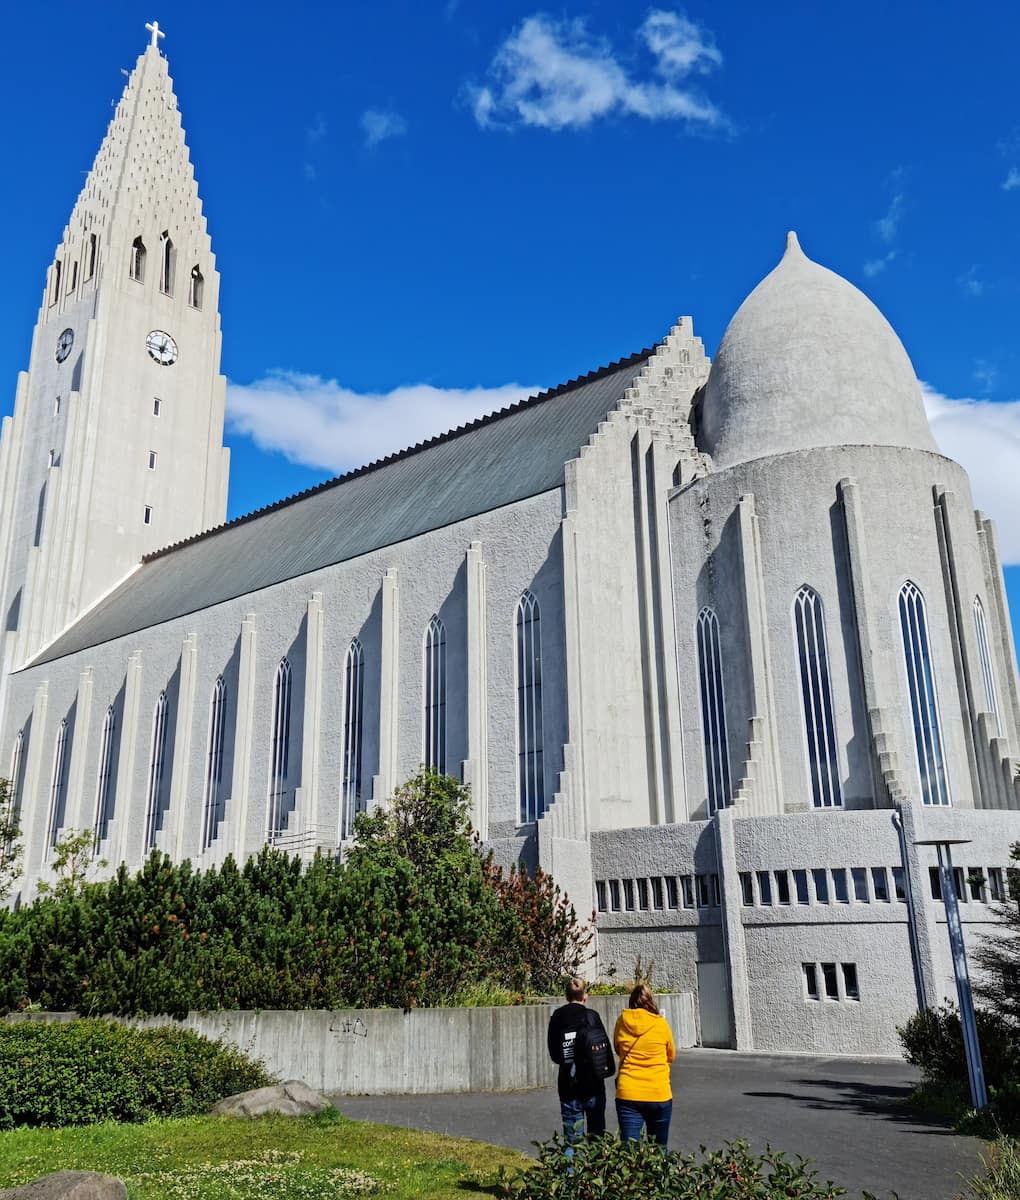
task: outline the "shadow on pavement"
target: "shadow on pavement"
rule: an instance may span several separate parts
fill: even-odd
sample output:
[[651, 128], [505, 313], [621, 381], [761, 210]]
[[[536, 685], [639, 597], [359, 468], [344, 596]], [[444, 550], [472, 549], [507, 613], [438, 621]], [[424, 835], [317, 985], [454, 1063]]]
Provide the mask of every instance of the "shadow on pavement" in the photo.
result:
[[850, 1111], [891, 1121], [915, 1126], [915, 1131], [924, 1134], [957, 1136], [952, 1124], [943, 1118], [914, 1109], [907, 1104], [912, 1090], [908, 1087], [883, 1085], [854, 1081], [823, 1079], [797, 1079], [789, 1081], [795, 1086], [838, 1093], [838, 1095], [819, 1095], [808, 1092], [798, 1093], [786, 1091], [745, 1091], [747, 1097], [785, 1099], [819, 1110]]

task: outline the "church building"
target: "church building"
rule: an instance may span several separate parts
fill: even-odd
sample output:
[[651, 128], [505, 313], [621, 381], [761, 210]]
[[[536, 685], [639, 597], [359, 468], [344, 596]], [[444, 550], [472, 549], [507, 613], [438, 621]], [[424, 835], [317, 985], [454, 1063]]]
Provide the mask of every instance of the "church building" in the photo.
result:
[[1020, 684], [994, 528], [973, 506], [967, 475], [935, 447], [910, 359], [892, 328], [859, 289], [809, 258], [791, 233], [778, 265], [743, 301], [711, 362], [686, 316], [649, 349], [226, 524], [227, 469], [217, 270], [157, 25], [153, 25], [48, 270], [30, 358], [0, 440], [0, 611], [3, 617], [0, 755], [26, 837], [24, 900], [49, 876], [55, 843], [70, 830], [91, 830], [97, 858], [136, 869], [154, 848], [203, 868], [274, 844], [304, 856], [344, 851], [357, 813], [381, 803], [424, 762], [470, 784], [474, 825], [503, 861], [543, 865], [583, 913], [596, 910], [600, 971], [654, 961], [654, 983], [695, 993], [703, 1043], [767, 1051], [899, 1053], [895, 1027], [919, 1007], [956, 994], [932, 839], [957, 842], [955, 887], [969, 940], [994, 929], [1011, 843], [1020, 839]]

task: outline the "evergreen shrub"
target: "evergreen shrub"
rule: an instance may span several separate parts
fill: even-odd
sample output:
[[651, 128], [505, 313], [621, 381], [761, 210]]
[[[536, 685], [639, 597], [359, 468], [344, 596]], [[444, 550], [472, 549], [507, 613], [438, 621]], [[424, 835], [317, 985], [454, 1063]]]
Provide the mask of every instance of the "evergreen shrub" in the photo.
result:
[[0, 1127], [88, 1125], [104, 1121], [138, 1122], [157, 1117], [180, 1117], [204, 1112], [219, 1099], [273, 1082], [261, 1063], [253, 1063], [237, 1049], [213, 1042], [191, 1031], [176, 1028], [132, 1029], [110, 1021], [83, 1019], [65, 1023], [23, 1022], [0, 1025]]

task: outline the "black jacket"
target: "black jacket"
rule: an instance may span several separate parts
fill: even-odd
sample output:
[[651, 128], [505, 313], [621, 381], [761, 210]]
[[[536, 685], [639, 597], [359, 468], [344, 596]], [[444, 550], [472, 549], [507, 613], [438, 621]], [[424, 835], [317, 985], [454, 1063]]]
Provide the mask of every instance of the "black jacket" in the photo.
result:
[[559, 1065], [558, 1082], [558, 1093], [561, 1100], [585, 1099], [604, 1089], [604, 1080], [595, 1079], [587, 1072], [578, 1073], [574, 1060], [574, 1041], [579, 1030], [586, 1024], [602, 1031], [608, 1041], [608, 1036], [598, 1013], [579, 1002], [571, 1002], [560, 1007], [551, 1016], [548, 1029], [548, 1048], [551, 1060]]

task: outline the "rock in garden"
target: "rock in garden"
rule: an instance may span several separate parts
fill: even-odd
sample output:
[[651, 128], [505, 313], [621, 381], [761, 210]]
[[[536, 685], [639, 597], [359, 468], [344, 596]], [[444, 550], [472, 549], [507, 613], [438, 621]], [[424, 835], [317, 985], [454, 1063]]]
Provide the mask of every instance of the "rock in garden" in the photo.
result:
[[95, 1172], [66, 1170], [56, 1172], [24, 1185], [10, 1189], [0, 1189], [0, 1200], [126, 1200], [127, 1190], [123, 1181], [116, 1177]]
[[260, 1088], [228, 1097], [216, 1103], [211, 1110], [212, 1114], [248, 1118], [272, 1114], [295, 1116], [315, 1114], [333, 1107], [330, 1101], [301, 1081], [291, 1080], [279, 1085]]

